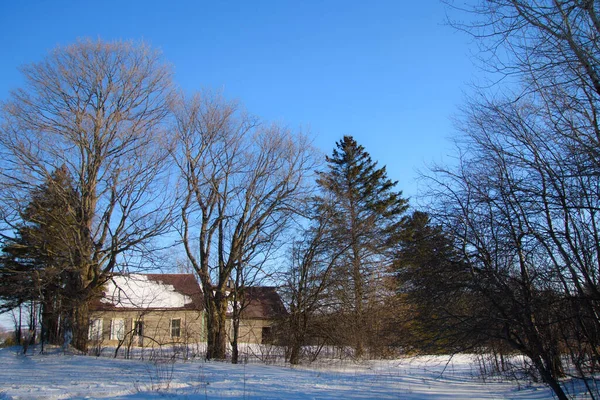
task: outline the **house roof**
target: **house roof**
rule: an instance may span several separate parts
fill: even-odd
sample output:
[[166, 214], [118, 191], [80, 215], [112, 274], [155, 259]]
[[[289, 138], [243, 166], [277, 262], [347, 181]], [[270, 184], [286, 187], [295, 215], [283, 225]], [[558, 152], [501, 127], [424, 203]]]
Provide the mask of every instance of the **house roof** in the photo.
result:
[[90, 309], [98, 311], [106, 311], [113, 310], [128, 311], [151, 310], [202, 310], [204, 305], [202, 292], [194, 274], [130, 274], [128, 275], [115, 275], [104, 285], [103, 294], [92, 302]]
[[285, 316], [287, 312], [283, 303], [275, 287], [270, 287], [265, 286], [261, 287], [246, 287], [246, 304], [242, 311], [241, 319], [276, 319]]
[[[102, 294], [89, 305], [91, 311], [189, 310], [204, 310], [204, 301], [202, 291], [195, 276], [191, 274], [130, 274], [126, 275], [114, 275], [104, 286]], [[277, 319], [287, 314], [285, 307], [275, 287], [263, 286], [245, 288], [245, 303], [242, 312], [242, 319]]]

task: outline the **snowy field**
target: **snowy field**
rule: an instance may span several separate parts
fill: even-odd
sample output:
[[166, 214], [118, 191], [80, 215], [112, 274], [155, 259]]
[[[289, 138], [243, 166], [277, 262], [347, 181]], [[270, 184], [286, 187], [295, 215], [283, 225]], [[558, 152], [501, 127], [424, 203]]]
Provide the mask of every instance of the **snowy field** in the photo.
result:
[[478, 377], [477, 362], [470, 356], [456, 356], [449, 361], [448, 357], [422, 357], [388, 361], [374, 361], [355, 363], [351, 361], [321, 362], [297, 368], [258, 364], [231, 365], [226, 363], [201, 361], [155, 362], [62, 354], [58, 352], [47, 355], [20, 355], [17, 348], [0, 349], [0, 399], [25, 399], [108, 398], [137, 399], [155, 397], [198, 399], [443, 399], [549, 399], [553, 397], [551, 391], [539, 384], [532, 384], [484, 380]]

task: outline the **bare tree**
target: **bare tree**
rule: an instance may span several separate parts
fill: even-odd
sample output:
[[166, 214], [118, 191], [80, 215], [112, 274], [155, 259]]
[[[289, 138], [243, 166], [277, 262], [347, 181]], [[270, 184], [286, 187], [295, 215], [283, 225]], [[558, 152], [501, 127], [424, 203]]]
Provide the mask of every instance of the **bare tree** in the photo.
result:
[[304, 137], [296, 135], [276, 125], [262, 125], [239, 110], [237, 106], [214, 95], [203, 94], [186, 101], [182, 100], [177, 112], [177, 147], [175, 158], [180, 170], [182, 183], [181, 234], [186, 253], [201, 281], [207, 310], [208, 349], [207, 358], [224, 359], [226, 355], [226, 320], [229, 292], [227, 285], [235, 268], [252, 264], [265, 248], [277, 239], [295, 212], [296, 204], [305, 193], [307, 182], [306, 177], [312, 172], [313, 162], [311, 147]]
[[501, 339], [530, 358], [540, 376], [555, 392], [559, 398], [567, 398], [559, 380], [566, 373], [561, 356], [569, 353], [580, 377], [585, 379], [598, 368], [595, 364], [599, 328], [598, 323], [598, 223], [598, 176], [589, 172], [589, 164], [584, 155], [574, 159], [570, 142], [549, 118], [545, 104], [536, 104], [534, 99], [528, 98], [517, 101], [477, 103], [473, 107], [463, 128], [466, 134], [460, 164], [456, 170], [441, 168], [436, 171], [435, 215], [447, 225], [459, 242], [461, 253], [470, 266], [472, 277], [469, 289], [478, 292], [486, 307], [469, 309], [471, 326], [489, 338]]
[[[459, 162], [456, 168], [438, 167], [433, 178], [434, 213], [450, 230], [471, 270], [469, 290], [479, 293], [479, 307], [468, 309], [464, 319], [489, 338], [502, 341], [530, 358], [534, 370], [562, 400], [568, 396], [560, 380], [566, 373], [578, 376], [585, 385], [597, 369], [599, 328], [598, 307], [600, 298], [598, 288], [600, 251], [599, 242], [599, 136], [598, 113], [600, 102], [600, 47], [597, 39], [600, 32], [597, 1], [525, 0], [492, 0], [480, 2], [470, 10], [479, 20], [458, 27], [472, 33], [482, 46], [485, 64], [502, 77], [510, 77], [513, 84], [504, 94], [484, 95], [469, 101], [461, 127], [464, 135], [459, 141]], [[597, 397], [597, 390], [588, 385], [589, 394]]]
[[330, 311], [328, 298], [333, 281], [332, 275], [340, 257], [348, 250], [348, 246], [341, 245], [333, 231], [334, 227], [331, 223], [331, 213], [335, 211], [327, 207], [313, 206], [315, 215], [311, 220], [311, 225], [302, 232], [302, 237], [293, 243], [292, 248], [289, 254], [290, 264], [285, 276], [286, 280], [283, 291], [288, 303], [289, 313], [287, 321], [288, 355], [290, 364], [295, 365], [300, 363], [302, 347], [308, 344], [311, 335], [318, 336], [317, 332], [310, 332], [314, 325], [315, 316], [319, 314], [326, 314]]
[[252, 297], [253, 288], [259, 287], [265, 282], [270, 280], [278, 271], [270, 268], [269, 265], [277, 262], [278, 258], [276, 253], [280, 251], [281, 247], [276, 239], [269, 243], [265, 243], [265, 246], [260, 246], [261, 250], [260, 256], [255, 258], [251, 264], [245, 264], [242, 262], [238, 262], [231, 274], [228, 295], [230, 307], [231, 327], [230, 339], [231, 349], [231, 362], [236, 365], [239, 361], [239, 351], [240, 329], [245, 312], [252, 302], [258, 300]]
[[49, 178], [54, 170], [64, 165], [73, 177], [74, 185], [81, 199], [78, 225], [79, 237], [72, 245], [75, 255], [72, 262], [78, 271], [72, 285], [66, 331], [73, 331], [75, 346], [85, 350], [87, 337], [87, 302], [117, 266], [120, 256], [127, 253], [144, 254], [149, 239], [163, 233], [168, 227], [169, 203], [164, 179], [165, 166], [169, 154], [163, 123], [169, 112], [172, 96], [170, 71], [156, 52], [143, 43], [94, 41], [85, 40], [69, 46], [56, 48], [40, 62], [22, 68], [26, 86], [13, 92], [0, 110], [0, 154], [3, 161], [0, 167], [1, 213], [5, 231], [10, 230], [19, 220], [32, 188]]
[[[515, 75], [535, 85], [529, 88], [535, 90], [536, 82], [544, 81], [546, 86], [577, 88], [588, 95], [592, 92], [600, 96], [600, 77], [598, 69], [600, 45], [596, 37], [600, 31], [600, 21], [597, 1], [591, 0], [488, 0], [477, 2], [466, 9], [474, 19], [466, 23], [451, 21], [452, 25], [474, 36], [480, 46], [482, 60], [485, 66], [501, 76]], [[456, 8], [453, 1], [445, 1]]]

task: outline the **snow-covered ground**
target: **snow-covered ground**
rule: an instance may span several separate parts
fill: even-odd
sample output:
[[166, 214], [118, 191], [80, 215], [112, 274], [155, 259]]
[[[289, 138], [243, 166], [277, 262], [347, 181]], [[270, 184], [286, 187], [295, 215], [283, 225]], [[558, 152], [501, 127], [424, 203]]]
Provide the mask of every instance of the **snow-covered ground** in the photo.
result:
[[311, 365], [294, 368], [283, 366], [256, 364], [233, 365], [219, 362], [205, 362], [201, 360], [169, 362], [156, 362], [63, 354], [58, 351], [45, 355], [20, 355], [17, 348], [0, 349], [0, 399], [46, 398], [50, 399], [73, 398], [120, 398], [177, 397], [192, 399], [374, 399], [545, 399], [552, 398], [551, 391], [539, 384], [519, 384], [514, 382], [484, 381], [478, 377], [478, 367], [473, 357], [465, 355], [456, 356], [449, 361], [448, 357], [419, 357], [388, 361], [344, 362], [322, 361]]

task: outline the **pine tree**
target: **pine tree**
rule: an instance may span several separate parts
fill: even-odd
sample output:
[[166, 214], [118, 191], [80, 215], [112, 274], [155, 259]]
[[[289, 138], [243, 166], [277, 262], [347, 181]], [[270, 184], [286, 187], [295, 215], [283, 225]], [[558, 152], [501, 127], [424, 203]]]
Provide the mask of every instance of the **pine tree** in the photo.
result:
[[409, 310], [410, 314], [401, 316], [401, 320], [409, 322], [409, 331], [403, 333], [403, 337], [399, 338], [403, 346], [409, 346], [426, 352], [437, 351], [453, 351], [459, 348], [468, 348], [470, 338], [457, 329], [461, 322], [457, 315], [473, 301], [464, 290], [466, 283], [470, 277], [468, 268], [456, 252], [452, 239], [440, 226], [432, 224], [429, 214], [416, 210], [407, 220], [405, 225], [401, 231], [393, 268], [396, 275], [397, 294], [401, 302], [407, 305], [402, 309]]
[[77, 253], [80, 240], [77, 228], [78, 215], [80, 208], [79, 197], [73, 186], [71, 178], [65, 166], [54, 171], [44, 184], [34, 190], [31, 194], [31, 198], [21, 217], [23, 222], [16, 227], [14, 237], [6, 239], [2, 248], [3, 254], [0, 266], [0, 298], [4, 303], [5, 308], [14, 307], [27, 302], [35, 302], [41, 305], [43, 340], [51, 343], [60, 344], [64, 329], [65, 313], [72, 296], [68, 293], [78, 275], [79, 258]]
[[317, 182], [323, 193], [319, 200], [335, 210], [332, 223], [339, 246], [349, 248], [337, 272], [340, 302], [343, 314], [350, 310], [347, 329], [342, 330], [351, 335], [347, 340], [352, 341], [355, 349], [355, 356], [363, 356], [367, 327], [371, 323], [366, 319], [365, 304], [376, 300], [381, 290], [381, 274], [390, 264], [391, 252], [398, 237], [397, 233], [403, 224], [403, 216], [408, 206], [408, 201], [402, 197], [401, 191], [393, 191], [397, 183], [388, 179], [385, 167], [379, 168], [362, 146], [349, 136], [345, 136], [336, 146], [331, 157], [327, 157], [327, 171], [320, 172]]

